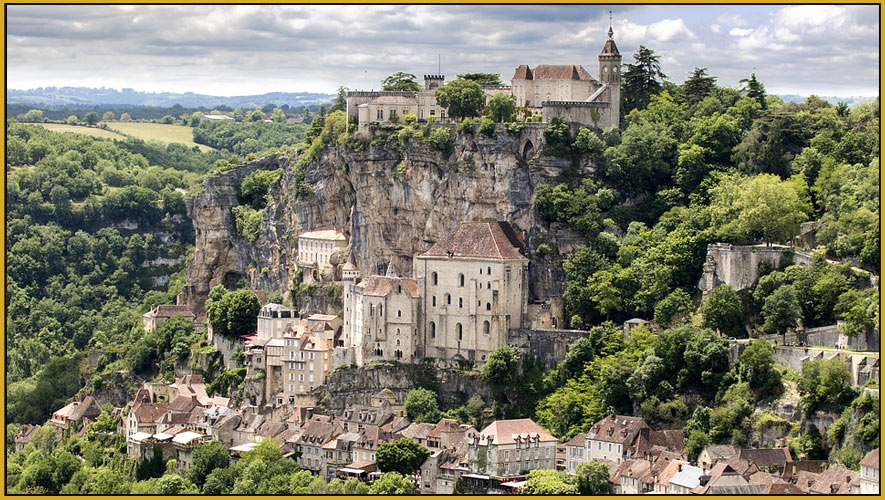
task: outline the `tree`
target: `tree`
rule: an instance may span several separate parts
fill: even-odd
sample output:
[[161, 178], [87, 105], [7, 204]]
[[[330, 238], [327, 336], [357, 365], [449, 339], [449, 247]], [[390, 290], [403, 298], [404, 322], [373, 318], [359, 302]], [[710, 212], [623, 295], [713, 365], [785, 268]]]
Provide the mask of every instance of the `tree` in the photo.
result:
[[773, 349], [769, 341], [759, 339], [753, 339], [740, 356], [736, 369], [740, 381], [747, 382], [752, 390], [765, 395], [779, 393], [782, 387], [781, 382], [781, 375], [775, 364]]
[[409, 391], [406, 396], [404, 404], [406, 413], [414, 422], [418, 423], [429, 422], [434, 423], [439, 421], [440, 415], [437, 399], [437, 394], [433, 391], [422, 388], [418, 388]]
[[608, 466], [600, 462], [588, 461], [578, 465], [576, 472], [577, 487], [581, 495], [606, 495], [611, 493]]
[[347, 94], [349, 90], [348, 87], [340, 86], [337, 91], [336, 97], [333, 100], [333, 104], [329, 111], [334, 111], [338, 110], [342, 111], [346, 111], [347, 103]]
[[207, 309], [209, 319], [214, 331], [224, 336], [233, 337], [253, 332], [257, 324], [257, 315], [260, 310], [261, 305], [255, 293], [247, 289], [228, 291], [221, 285], [217, 285], [210, 291]]
[[746, 96], [755, 100], [760, 106], [762, 110], [767, 108], [764, 85], [758, 81], [755, 75], [755, 72], [752, 72], [750, 78], [740, 80], [740, 83], [745, 86], [742, 90]]
[[94, 126], [99, 120], [98, 114], [94, 111], [90, 111], [84, 115], [83, 120], [90, 126]]
[[574, 479], [565, 474], [564, 472], [546, 469], [536, 469], [530, 471], [526, 477], [526, 483], [518, 489], [520, 494], [546, 495], [575, 495], [579, 494], [578, 488], [574, 483]]
[[128, 113], [125, 112], [120, 115], [120, 121], [123, 122], [130, 122], [131, 120], [131, 115]]
[[623, 73], [622, 90], [622, 111], [625, 115], [634, 109], [644, 109], [648, 104], [652, 96], [659, 93], [662, 89], [662, 82], [666, 77], [661, 70], [658, 56], [652, 50], [640, 45], [634, 55], [635, 64], [626, 64], [627, 70]]
[[479, 84], [474, 81], [468, 80], [454, 80], [436, 89], [435, 93], [436, 99], [439, 105], [446, 108], [451, 118], [458, 120], [465, 118], [479, 116], [485, 105], [485, 95]]
[[383, 443], [379, 446], [376, 456], [376, 461], [379, 468], [382, 472], [395, 472], [407, 476], [418, 470], [430, 454], [426, 447], [408, 438], [401, 438], [395, 441]]
[[70, 125], [76, 125], [79, 121], [78, 117], [75, 115], [71, 115], [66, 119], [66, 123]]
[[380, 478], [374, 481], [369, 489], [368, 493], [372, 495], [409, 495], [414, 493], [414, 485], [410, 479], [394, 472], [385, 474]]
[[385, 78], [382, 82], [382, 91], [418, 91], [422, 90], [422, 86], [416, 81], [417, 77], [413, 74], [402, 72], [397, 72]]
[[763, 329], [766, 333], [779, 333], [785, 336], [788, 330], [797, 326], [802, 313], [793, 285], [783, 285], [766, 298], [762, 310], [762, 316], [764, 320]]
[[456, 78], [461, 79], [474, 81], [481, 85], [500, 85], [502, 84], [499, 73], [465, 73], [463, 74], [458, 74]]
[[574, 150], [583, 156], [594, 160], [602, 158], [605, 148], [605, 144], [593, 130], [585, 127], [581, 127], [576, 136], [573, 145]]
[[716, 77], [706, 76], [707, 68], [696, 68], [692, 72], [691, 76], [682, 84], [682, 92], [683, 100], [690, 106], [694, 105], [700, 102], [714, 91], [715, 87]]
[[114, 121], [115, 117], [115, 115], [113, 111], [106, 111], [102, 116], [102, 121], [108, 122], [113, 121]]
[[202, 487], [208, 477], [215, 469], [228, 467], [230, 464], [230, 457], [229, 452], [226, 446], [218, 441], [212, 441], [212, 442], [200, 444], [193, 452], [193, 461], [187, 473], [187, 478], [199, 487]]
[[282, 109], [278, 108], [274, 108], [271, 115], [271, 121], [278, 123], [282, 123], [286, 121], [286, 114]]
[[667, 328], [675, 323], [688, 317], [694, 309], [691, 297], [688, 293], [679, 288], [672, 292], [662, 300], [655, 305], [654, 322], [663, 328]]
[[696, 461], [698, 456], [710, 442], [707, 432], [700, 430], [693, 430], [685, 439], [685, 449], [686, 457], [692, 462]]
[[702, 308], [704, 317], [703, 326], [719, 331], [727, 335], [745, 337], [747, 332], [744, 327], [745, 321], [744, 309], [738, 296], [730, 286], [723, 283], [716, 287], [710, 294]]
[[233, 489], [236, 477], [236, 469], [229, 467], [223, 468], [215, 468], [206, 478], [202, 487], [202, 493], [208, 495], [220, 495], [229, 494]]
[[712, 199], [710, 207], [712, 223], [722, 237], [737, 243], [746, 243], [764, 240], [769, 244], [773, 241], [789, 242], [798, 232], [800, 224], [806, 220], [807, 207], [790, 183], [781, 180], [774, 174], [760, 174], [752, 177], [730, 176], [724, 178], [710, 191]]
[[483, 378], [491, 384], [501, 387], [506, 387], [516, 380], [519, 354], [518, 348], [501, 345], [493, 351], [489, 356], [487, 362], [483, 365], [481, 373]]
[[808, 361], [803, 365], [798, 383], [798, 388], [801, 395], [801, 402], [803, 411], [809, 413], [819, 409], [841, 409], [856, 397], [856, 392], [852, 386], [852, 380], [847, 368], [843, 362], [837, 358], [826, 360], [818, 359]]
[[512, 95], [502, 92], [497, 92], [489, 99], [488, 108], [489, 117], [496, 122], [510, 122], [516, 119], [516, 105]]

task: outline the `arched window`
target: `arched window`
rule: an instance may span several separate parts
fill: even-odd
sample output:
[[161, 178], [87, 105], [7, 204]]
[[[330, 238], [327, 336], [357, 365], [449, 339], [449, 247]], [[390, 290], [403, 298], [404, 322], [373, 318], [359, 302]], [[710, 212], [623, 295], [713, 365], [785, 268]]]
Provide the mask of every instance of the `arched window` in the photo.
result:
[[431, 276], [432, 276], [432, 283], [433, 285], [437, 285], [438, 283], [438, 276], [436, 272], [433, 272]]
[[481, 276], [483, 273], [483, 272], [482, 268], [480, 268], [479, 273]]
[[463, 308], [463, 298], [459, 297], [458, 301], [459, 305], [459, 308]]
[[431, 338], [435, 338], [436, 334], [436, 327], [435, 322], [431, 321], [430, 324], [430, 328]]
[[402, 312], [401, 310], [397, 310], [397, 317], [400, 318], [402, 317]]
[[381, 304], [379, 304], [379, 317], [382, 316], [383, 316], [383, 305]]
[[485, 334], [489, 334], [490, 332], [490, 322], [486, 320], [486, 321], [483, 322], [483, 333]]
[[396, 346], [400, 346], [400, 339], [396, 339]]
[[489, 280], [487, 283], [487, 288], [490, 289], [491, 289], [491, 284]]
[[487, 274], [490, 275], [491, 275], [491, 269], [489, 266], [487, 269]]
[[462, 327], [461, 323], [457, 323], [456, 325], [456, 329], [458, 340], [462, 340], [462, 336], [463, 330], [462, 332]]
[[432, 306], [436, 307], [436, 296], [434, 296], [436, 295], [432, 296]]
[[[397, 328], [396, 330], [396, 334], [399, 335], [400, 335], [400, 328]], [[397, 340], [397, 345], [399, 345], [399, 340]]]
[[459, 274], [459, 286], [463, 287], [465, 284], [465, 278], [464, 274]]
[[450, 294], [446, 294], [445, 296], [447, 305], [451, 305], [451, 298]]
[[491, 310], [491, 303], [487, 303], [486, 306], [486, 310], [489, 311]]
[[398, 285], [397, 289], [397, 293], [400, 294], [402, 293], [402, 288], [401, 284], [399, 285]]

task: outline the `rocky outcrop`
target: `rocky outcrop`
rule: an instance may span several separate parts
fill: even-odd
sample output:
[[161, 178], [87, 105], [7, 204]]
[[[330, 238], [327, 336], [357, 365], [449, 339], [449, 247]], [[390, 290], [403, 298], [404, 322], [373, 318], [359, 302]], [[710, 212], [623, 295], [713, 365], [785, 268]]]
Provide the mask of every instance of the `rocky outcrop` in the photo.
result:
[[[399, 275], [412, 275], [412, 257], [424, 251], [464, 220], [505, 219], [524, 235], [531, 256], [539, 243], [546, 242], [565, 252], [584, 241], [580, 236], [567, 231], [553, 230], [538, 220], [533, 205], [535, 188], [572, 165], [562, 159], [540, 156], [527, 159], [522, 155], [523, 143], [533, 141], [535, 151], [544, 134], [530, 127], [518, 134], [500, 129], [495, 137], [452, 133], [456, 138], [450, 152], [439, 151], [414, 138], [402, 144], [394, 136], [380, 135], [325, 148], [319, 160], [307, 165], [303, 179], [313, 188], [313, 195], [301, 199], [295, 195], [299, 179], [292, 164], [281, 156], [269, 157], [207, 179], [203, 192], [188, 202], [188, 212], [193, 219], [196, 232], [196, 249], [188, 270], [187, 301], [192, 310], [202, 312], [208, 290], [217, 283], [232, 284], [245, 277], [252, 287], [289, 294], [295, 266], [298, 233], [322, 227], [340, 227], [350, 239], [354, 258], [364, 274], [384, 273], [390, 263]], [[237, 188], [244, 177], [256, 169], [287, 167], [280, 181], [271, 187], [272, 202], [266, 208], [257, 241], [252, 245], [235, 236], [229, 209], [237, 204]], [[550, 260], [533, 260], [530, 270], [530, 300], [536, 301], [563, 294], [565, 277], [560, 267]], [[592, 173], [591, 164], [576, 165], [577, 172]]]
[[494, 400], [492, 390], [476, 372], [467, 372], [437, 367], [431, 364], [380, 363], [363, 367], [347, 366], [339, 368], [329, 375], [325, 384], [314, 391], [319, 403], [328, 411], [338, 413], [354, 405], [370, 405], [372, 396], [382, 389], [390, 389], [396, 396], [396, 400], [402, 404], [409, 390], [421, 387], [436, 391], [441, 408], [454, 408], [464, 404], [475, 393], [488, 403]]

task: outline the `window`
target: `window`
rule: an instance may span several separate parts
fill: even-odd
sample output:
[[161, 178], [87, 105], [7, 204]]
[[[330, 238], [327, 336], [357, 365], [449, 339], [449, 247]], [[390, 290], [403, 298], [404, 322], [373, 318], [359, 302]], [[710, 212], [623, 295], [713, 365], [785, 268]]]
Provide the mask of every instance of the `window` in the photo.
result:
[[491, 303], [487, 303], [486, 306], [486, 310], [489, 311], [491, 310]]
[[397, 287], [397, 293], [400, 294], [402, 293], [402, 287], [400, 283]]
[[436, 272], [433, 272], [431, 276], [433, 285], [437, 285], [438, 283], [438, 276]]
[[401, 310], [397, 310], [397, 317], [400, 318], [402, 317], [402, 312]]
[[458, 340], [462, 340], [462, 327], [461, 323], [457, 323], [456, 326], [456, 330], [458, 338]]
[[459, 286], [463, 287], [465, 284], [465, 278], [464, 274], [459, 274]]
[[451, 296], [448, 294], [445, 295], [447, 305], [451, 305]]
[[378, 108], [376, 118], [379, 120], [383, 120], [383, 110]]
[[459, 303], [459, 308], [463, 308], [463, 298], [459, 297], [458, 301]]
[[432, 296], [432, 306], [436, 307], [436, 296], [434, 296], [436, 295]]
[[487, 283], [487, 289], [491, 289], [491, 283], [489, 280]]
[[483, 333], [485, 334], [489, 334], [490, 332], [490, 322], [488, 321], [484, 321], [483, 324]]
[[487, 267], [487, 274], [490, 275], [491, 275], [491, 268], [489, 267]]
[[383, 316], [383, 305], [379, 304], [379, 317]]
[[431, 109], [430, 112], [430, 116], [435, 116], [435, 109]]
[[430, 324], [430, 328], [431, 338], [435, 338], [436, 334], [436, 327], [435, 322], [431, 321]]
[[479, 274], [481, 275], [483, 274], [483, 270], [481, 267], [479, 270]]

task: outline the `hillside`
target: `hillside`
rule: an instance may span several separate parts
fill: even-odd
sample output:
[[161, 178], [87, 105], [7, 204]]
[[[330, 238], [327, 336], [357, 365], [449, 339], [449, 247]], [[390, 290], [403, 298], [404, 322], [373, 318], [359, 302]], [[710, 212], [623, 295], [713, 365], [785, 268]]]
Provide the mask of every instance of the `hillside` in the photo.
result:
[[116, 105], [168, 107], [176, 105], [187, 108], [203, 108], [211, 109], [221, 106], [228, 106], [232, 108], [253, 108], [267, 104], [297, 106], [330, 101], [335, 95], [328, 94], [301, 92], [277, 92], [258, 95], [236, 96], [215, 96], [193, 93], [143, 92], [126, 89], [121, 90], [102, 88], [70, 87], [47, 87], [26, 90], [7, 89], [7, 102], [28, 105], [35, 107], [58, 106], [64, 105], [71, 106]]

